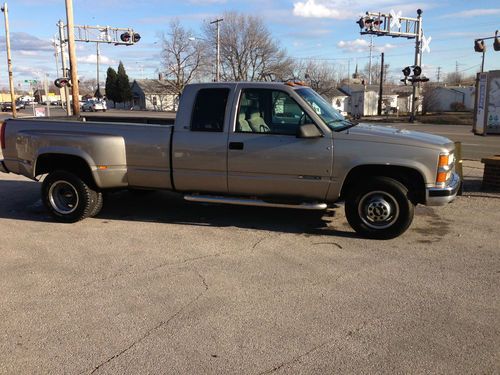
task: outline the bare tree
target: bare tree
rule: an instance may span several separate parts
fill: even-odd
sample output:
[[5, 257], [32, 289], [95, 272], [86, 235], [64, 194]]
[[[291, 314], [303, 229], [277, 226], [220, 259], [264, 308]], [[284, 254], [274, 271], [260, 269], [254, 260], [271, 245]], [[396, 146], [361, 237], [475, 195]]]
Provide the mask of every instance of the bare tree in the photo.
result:
[[167, 85], [171, 86], [174, 91], [179, 97], [185, 86], [203, 73], [205, 58], [205, 44], [196, 40], [193, 36], [194, 34], [180, 25], [179, 20], [175, 20], [170, 23], [168, 32], [162, 35], [162, 63]]
[[[377, 61], [371, 64], [371, 84], [377, 85], [380, 84], [381, 70], [381, 66], [380, 62]], [[390, 70], [390, 64], [384, 64], [384, 83], [388, 82], [387, 76], [388, 78], [388, 74], [387, 74]], [[364, 69], [362, 73], [365, 78], [366, 76], [366, 83], [368, 83], [369, 71], [369, 64], [366, 64]]]
[[331, 97], [338, 83], [338, 75], [335, 67], [331, 64], [325, 62], [307, 61], [309, 62], [300, 61], [295, 64], [294, 76], [300, 79], [304, 79], [309, 85], [312, 88], [321, 95], [328, 97]]
[[430, 112], [435, 112], [439, 108], [438, 93], [439, 88], [436, 84], [432, 83], [426, 83], [423, 85], [422, 96], [423, 97], [422, 104], [422, 114], [426, 114]]
[[[255, 16], [244, 15], [233, 12], [223, 14], [224, 21], [220, 25], [220, 40], [221, 74], [222, 80], [246, 81], [282, 80], [292, 78], [293, 62], [287, 55], [284, 49], [280, 48], [273, 38], [261, 19]], [[216, 30], [213, 25], [207, 24], [204, 29], [207, 41], [208, 39], [215, 48], [216, 40]]]

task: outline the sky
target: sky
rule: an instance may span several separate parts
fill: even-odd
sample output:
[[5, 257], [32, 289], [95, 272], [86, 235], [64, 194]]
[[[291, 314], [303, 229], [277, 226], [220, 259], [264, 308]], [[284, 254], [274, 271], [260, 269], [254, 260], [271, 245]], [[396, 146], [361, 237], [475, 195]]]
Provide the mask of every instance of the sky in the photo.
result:
[[[382, 12], [401, 11], [403, 16], [416, 17], [416, 9], [423, 9], [423, 27], [426, 38], [431, 37], [430, 53], [424, 53], [423, 62], [424, 73], [432, 80], [436, 80], [439, 67], [442, 80], [446, 73], [458, 71], [466, 75], [474, 75], [480, 68], [481, 54], [473, 51], [474, 39], [493, 36], [500, 27], [500, 2], [492, 0], [443, 0], [437, 1], [357, 0], [188, 0], [180, 1], [157, 0], [73, 0], [75, 24], [130, 28], [141, 34], [141, 41], [132, 46], [101, 45], [100, 73], [103, 82], [108, 65], [117, 68], [119, 60], [123, 62], [130, 78], [156, 78], [161, 68], [161, 34], [167, 31], [169, 23], [177, 18], [184, 27], [191, 30], [194, 37], [201, 34], [203, 25], [219, 17], [227, 10], [262, 17], [276, 42], [292, 57], [306, 61], [311, 60], [331, 64], [339, 72], [352, 73], [357, 63], [361, 69], [368, 63], [370, 37], [360, 35], [356, 21], [367, 11]], [[40, 80], [47, 76], [51, 82], [58, 76], [52, 41], [57, 31], [57, 21], [66, 17], [64, 0], [9, 0], [8, 4], [15, 86], [19, 89], [27, 89], [26, 79]], [[406, 38], [373, 37], [373, 62], [378, 62], [381, 52], [385, 52], [385, 61], [390, 64], [389, 75], [395, 79], [402, 78], [401, 69], [413, 63], [415, 42]], [[77, 51], [79, 77], [96, 78], [96, 44], [78, 42]], [[0, 87], [7, 87], [7, 71], [4, 28], [0, 18]], [[492, 41], [487, 41], [486, 70], [500, 69], [500, 53], [493, 50]]]

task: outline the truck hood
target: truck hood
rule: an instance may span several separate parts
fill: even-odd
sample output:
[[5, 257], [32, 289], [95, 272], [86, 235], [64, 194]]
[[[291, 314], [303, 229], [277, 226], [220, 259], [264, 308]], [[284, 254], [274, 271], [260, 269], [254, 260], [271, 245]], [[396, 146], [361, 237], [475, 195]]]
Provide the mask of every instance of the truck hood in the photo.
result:
[[402, 144], [412, 146], [434, 148], [453, 147], [453, 143], [450, 139], [440, 136], [428, 133], [413, 131], [386, 126], [378, 126], [361, 123], [343, 132], [351, 139], [357, 139], [365, 141], [381, 143]]

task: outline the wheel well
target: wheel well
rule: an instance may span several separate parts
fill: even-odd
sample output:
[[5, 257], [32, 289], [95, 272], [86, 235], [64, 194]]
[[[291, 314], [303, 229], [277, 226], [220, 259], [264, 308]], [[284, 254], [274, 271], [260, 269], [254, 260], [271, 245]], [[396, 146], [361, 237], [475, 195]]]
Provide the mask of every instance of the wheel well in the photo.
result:
[[420, 172], [412, 168], [397, 166], [375, 165], [366, 165], [353, 168], [346, 177], [341, 192], [341, 199], [345, 199], [345, 196], [356, 186], [371, 177], [389, 177], [403, 184], [409, 190], [409, 199], [415, 204], [425, 202], [425, 184], [424, 179]]
[[70, 172], [78, 176], [82, 179], [89, 185], [95, 187], [95, 182], [88, 164], [83, 158], [74, 155], [56, 154], [43, 154], [38, 157], [36, 164], [35, 176], [38, 176], [50, 173], [57, 170], [62, 170]]

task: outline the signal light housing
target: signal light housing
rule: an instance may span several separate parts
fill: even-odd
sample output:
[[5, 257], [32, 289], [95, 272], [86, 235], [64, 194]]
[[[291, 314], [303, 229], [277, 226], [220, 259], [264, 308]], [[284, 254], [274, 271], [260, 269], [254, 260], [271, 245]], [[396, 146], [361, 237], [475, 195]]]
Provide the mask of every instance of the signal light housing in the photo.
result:
[[475, 52], [477, 52], [482, 53], [486, 51], [486, 46], [484, 42], [484, 40], [475, 40], [474, 47]]
[[131, 36], [129, 32], [125, 32], [120, 35], [120, 39], [121, 41], [126, 43], [130, 42], [131, 38]]
[[497, 36], [495, 36], [494, 42], [493, 46], [495, 51], [500, 51], [500, 38]]
[[71, 81], [69, 78], [63, 77], [62, 78], [58, 78], [54, 81], [54, 85], [59, 88], [70, 87], [72, 86]]

